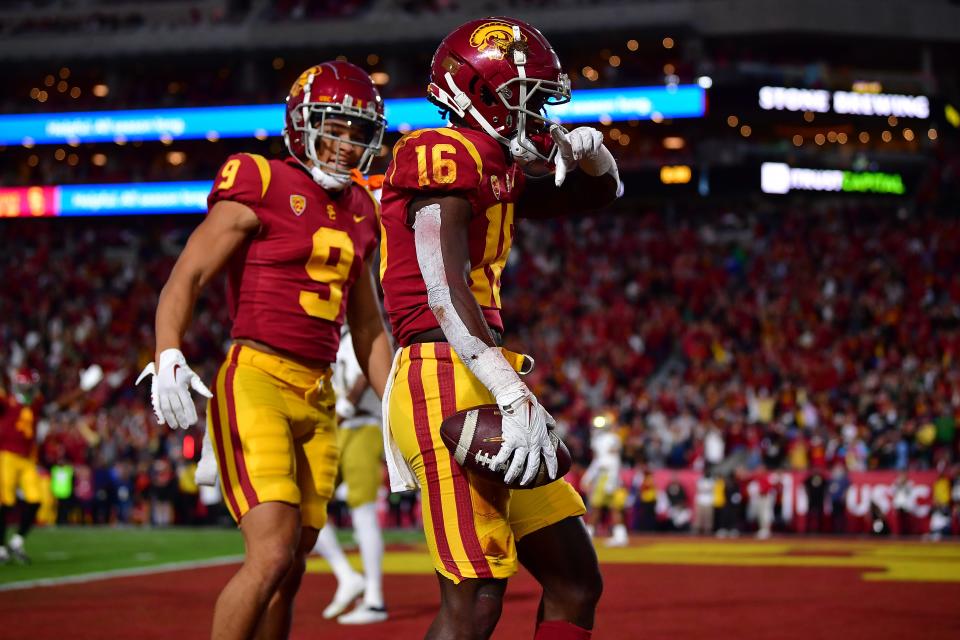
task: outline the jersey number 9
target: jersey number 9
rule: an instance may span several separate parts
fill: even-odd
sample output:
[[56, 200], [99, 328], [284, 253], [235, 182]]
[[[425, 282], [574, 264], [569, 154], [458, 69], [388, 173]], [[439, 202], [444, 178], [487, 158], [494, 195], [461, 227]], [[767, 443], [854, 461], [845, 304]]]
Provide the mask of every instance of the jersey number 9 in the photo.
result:
[[343, 230], [326, 227], [322, 227], [312, 236], [313, 249], [306, 266], [307, 273], [312, 280], [329, 286], [326, 294], [314, 291], [301, 290], [299, 294], [300, 305], [309, 316], [331, 321], [336, 321], [339, 315], [343, 296], [343, 286], [349, 276], [354, 260], [355, 252], [353, 242], [349, 235]]

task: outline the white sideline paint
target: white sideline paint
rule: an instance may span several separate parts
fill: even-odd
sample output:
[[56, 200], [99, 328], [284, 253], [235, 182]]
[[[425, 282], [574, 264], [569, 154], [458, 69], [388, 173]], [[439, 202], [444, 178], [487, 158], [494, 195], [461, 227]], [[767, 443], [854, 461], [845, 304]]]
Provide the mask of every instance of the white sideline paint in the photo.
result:
[[130, 577], [186, 570], [213, 567], [243, 562], [243, 555], [234, 555], [202, 560], [177, 562], [161, 564], [145, 567], [138, 567], [86, 573], [69, 576], [20, 581], [0, 585], [0, 592], [43, 587], [57, 586], [71, 584], [79, 584], [120, 577]]

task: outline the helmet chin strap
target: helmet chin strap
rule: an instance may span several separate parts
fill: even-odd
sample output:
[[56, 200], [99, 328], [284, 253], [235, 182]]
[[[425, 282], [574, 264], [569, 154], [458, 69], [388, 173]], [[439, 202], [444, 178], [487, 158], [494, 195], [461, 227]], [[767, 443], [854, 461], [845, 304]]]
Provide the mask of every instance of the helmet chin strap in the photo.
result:
[[322, 187], [327, 190], [340, 191], [344, 189], [351, 183], [352, 179], [350, 175], [345, 175], [326, 172], [317, 166], [310, 166], [309, 171], [313, 179]]
[[[445, 81], [451, 89], [450, 93], [434, 84], [436, 96], [459, 117], [463, 117], [469, 113], [486, 133], [508, 148], [512, 156], [519, 162], [523, 164], [536, 160], [539, 156], [523, 144], [520, 133], [512, 138], [507, 138], [499, 133], [473, 105], [466, 93], [459, 89], [450, 72], [445, 72]], [[525, 114], [520, 113], [518, 118], [525, 118]]]

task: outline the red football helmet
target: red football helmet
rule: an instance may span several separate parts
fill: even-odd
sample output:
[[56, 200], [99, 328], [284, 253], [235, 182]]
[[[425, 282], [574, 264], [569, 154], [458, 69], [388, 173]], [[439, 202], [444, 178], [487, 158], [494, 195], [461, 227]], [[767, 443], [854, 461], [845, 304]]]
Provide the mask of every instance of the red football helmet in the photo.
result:
[[545, 106], [566, 103], [570, 98], [570, 80], [562, 70], [558, 57], [545, 37], [533, 26], [514, 18], [491, 17], [464, 23], [442, 41], [433, 57], [428, 97], [434, 103], [464, 120], [469, 126], [484, 131], [508, 147], [515, 158], [524, 163], [538, 158], [549, 161], [555, 151], [549, 133], [551, 126], [560, 126], [546, 117]]
[[35, 395], [40, 383], [40, 377], [37, 371], [26, 366], [17, 369], [12, 375], [12, 390], [13, 394], [21, 404], [29, 404]]
[[334, 163], [322, 162], [317, 158], [317, 143], [320, 138], [331, 140], [337, 145], [334, 157], [338, 157], [342, 138], [325, 132], [323, 127], [328, 117], [345, 123], [355, 132], [361, 132], [350, 143], [364, 148], [363, 155], [355, 168], [365, 173], [381, 147], [386, 124], [382, 98], [368, 74], [358, 67], [347, 62], [333, 61], [314, 66], [304, 71], [293, 85], [286, 100], [285, 126], [283, 132], [284, 139], [290, 154], [309, 170], [310, 164], [332, 175], [348, 176], [350, 169], [345, 170]]

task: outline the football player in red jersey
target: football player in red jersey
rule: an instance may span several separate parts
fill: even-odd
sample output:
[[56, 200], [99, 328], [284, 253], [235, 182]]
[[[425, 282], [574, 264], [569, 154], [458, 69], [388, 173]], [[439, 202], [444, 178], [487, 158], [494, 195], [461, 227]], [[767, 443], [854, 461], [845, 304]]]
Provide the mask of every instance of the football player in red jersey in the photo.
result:
[[[29, 562], [24, 546], [24, 539], [32, 526], [41, 501], [40, 479], [37, 470], [36, 424], [41, 415], [43, 400], [39, 390], [39, 375], [37, 371], [25, 367], [16, 371], [11, 377], [11, 384], [9, 393], [0, 387], [0, 562], [6, 562], [12, 556], [23, 562]], [[8, 512], [16, 506], [18, 488], [22, 492], [21, 523], [16, 533], [6, 542], [6, 523]]]
[[[393, 491], [421, 486], [425, 532], [441, 588], [441, 607], [427, 638], [488, 638], [499, 618], [506, 581], [521, 562], [543, 586], [535, 638], [589, 639], [602, 586], [597, 559], [581, 517], [586, 510], [577, 492], [562, 478], [538, 488], [511, 491], [504, 485], [471, 474], [454, 461], [438, 435], [442, 420], [460, 409], [495, 402], [501, 407], [503, 445], [491, 465], [505, 471], [505, 481], [531, 482], [543, 458], [552, 478], [556, 472], [556, 454], [547, 432], [553, 420], [519, 376], [533, 366], [531, 358], [502, 349], [500, 278], [512, 244], [515, 217], [548, 217], [598, 209], [614, 201], [621, 190], [616, 164], [597, 130], [583, 126], [568, 132], [546, 118], [545, 106], [569, 100], [569, 82], [552, 47], [536, 28], [511, 18], [491, 18], [465, 23], [445, 38], [433, 57], [429, 98], [449, 113], [453, 127], [414, 131], [397, 142], [384, 186], [381, 278], [392, 329], [400, 345], [388, 383], [384, 415], [385, 448]], [[555, 162], [555, 175], [537, 179], [524, 174], [526, 164]]]
[[[208, 199], [209, 213], [190, 237], [160, 295], [156, 318], [156, 359], [141, 376], [153, 373], [151, 397], [159, 422], [185, 428], [198, 420], [190, 389], [209, 398], [207, 420], [226, 502], [245, 539], [246, 561], [221, 592], [214, 613], [212, 638], [288, 637], [294, 600], [305, 566], [305, 560], [326, 520], [326, 508], [337, 472], [335, 399], [330, 380], [330, 364], [335, 361], [342, 323], [349, 318], [359, 363], [376, 391], [382, 392], [390, 365], [391, 349], [381, 318], [369, 262], [379, 236], [379, 207], [371, 192], [351, 179], [352, 169], [366, 170], [381, 145], [385, 124], [381, 97], [367, 74], [347, 62], [328, 62], [307, 69], [294, 84], [286, 101], [285, 141], [291, 157], [272, 161], [250, 153], [230, 156], [221, 168]], [[200, 290], [226, 266], [233, 341], [211, 393], [189, 367], [179, 348]]]

